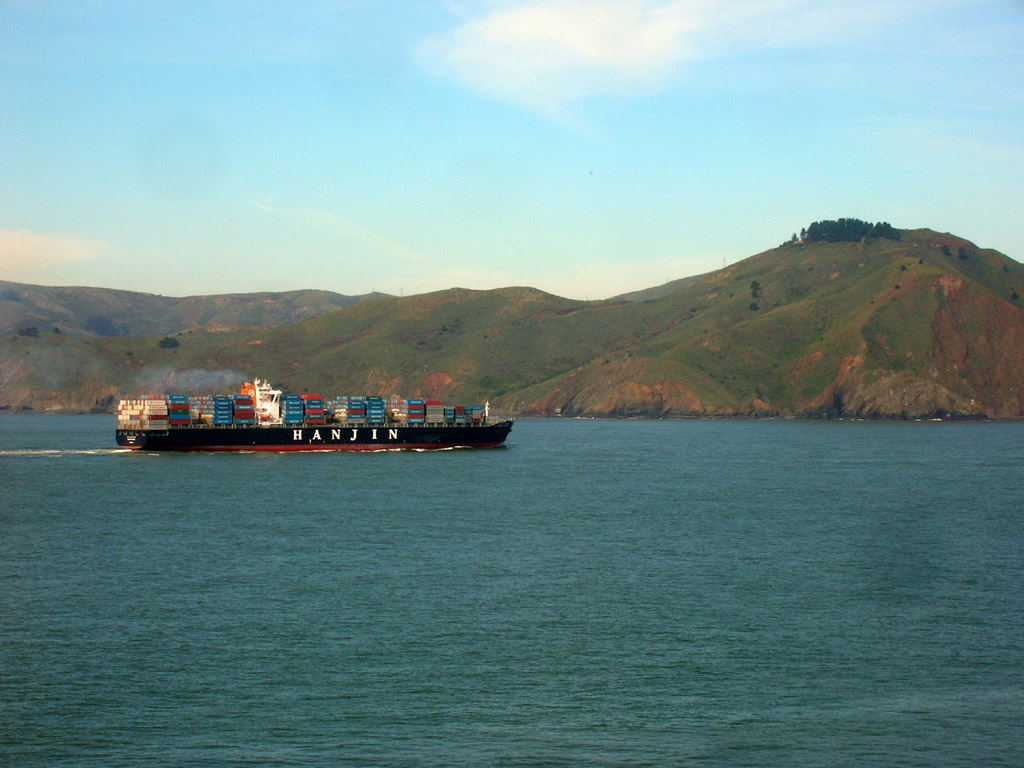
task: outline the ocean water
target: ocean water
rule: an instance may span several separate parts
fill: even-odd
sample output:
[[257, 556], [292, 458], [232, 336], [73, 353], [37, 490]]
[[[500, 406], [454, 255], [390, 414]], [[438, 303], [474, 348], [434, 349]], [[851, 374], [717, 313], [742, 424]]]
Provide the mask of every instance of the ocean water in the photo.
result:
[[0, 766], [1019, 766], [1024, 764], [1024, 424], [741, 421], [647, 421], [519, 420], [504, 450], [426, 453], [335, 454], [141, 455], [114, 448], [112, 416], [0, 416]]

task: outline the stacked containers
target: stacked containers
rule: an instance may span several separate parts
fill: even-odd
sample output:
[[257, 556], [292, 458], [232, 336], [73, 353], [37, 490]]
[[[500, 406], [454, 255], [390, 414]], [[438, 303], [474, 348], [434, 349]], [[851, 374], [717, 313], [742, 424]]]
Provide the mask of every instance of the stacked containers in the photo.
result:
[[169, 426], [188, 426], [190, 422], [190, 412], [189, 399], [187, 395], [169, 395], [167, 399], [168, 419]]
[[322, 425], [325, 423], [323, 398], [319, 395], [311, 394], [305, 394], [300, 397], [304, 404], [306, 423], [313, 425]]
[[337, 421], [344, 421], [347, 417], [347, 406], [348, 398], [345, 396], [336, 396], [332, 403], [332, 410]]
[[167, 429], [168, 411], [166, 402], [162, 395], [148, 395], [145, 411], [150, 424], [150, 429]]
[[203, 395], [199, 396], [189, 396], [190, 419], [194, 422], [206, 421], [209, 422], [214, 410], [212, 397], [208, 395]]
[[162, 395], [149, 395], [136, 399], [120, 400], [117, 413], [117, 429], [165, 429], [167, 425], [168, 414], [167, 405]]
[[239, 394], [232, 396], [234, 422], [236, 425], [251, 426], [255, 424], [255, 414], [253, 400], [251, 395], [245, 395]]
[[392, 396], [389, 402], [389, 405], [393, 420], [405, 422], [408, 415], [408, 403], [407, 401], [396, 396]]
[[421, 399], [411, 399], [407, 401], [407, 423], [412, 424], [417, 424], [421, 425], [425, 423], [426, 409], [425, 401]]
[[[433, 424], [484, 424], [483, 407], [478, 405], [446, 406], [439, 400], [432, 400], [353, 396], [336, 398], [327, 404], [320, 395], [286, 395], [282, 401], [283, 423], [290, 426], [303, 424], [324, 425], [330, 420], [329, 414], [336, 413], [336, 420], [356, 424], [382, 425], [388, 422], [389, 407], [395, 420], [414, 425]], [[117, 414], [119, 429], [161, 429], [185, 426], [202, 421], [216, 426], [255, 425], [256, 421], [252, 395], [217, 396], [149, 395], [139, 399], [120, 401]]]
[[137, 429], [141, 428], [142, 417], [146, 401], [141, 399], [123, 399], [119, 401], [117, 412], [117, 429]]
[[365, 423], [367, 415], [367, 402], [365, 397], [361, 396], [354, 396], [348, 398], [346, 410], [347, 419], [349, 423]]
[[383, 397], [371, 396], [366, 399], [366, 411], [367, 423], [372, 424], [385, 424], [385, 401]]
[[425, 417], [427, 423], [439, 423], [444, 421], [444, 407], [442, 402], [438, 400], [427, 400], [425, 403]]
[[301, 425], [305, 417], [305, 410], [303, 400], [297, 395], [286, 395], [283, 399], [283, 420], [285, 425]]
[[232, 425], [234, 417], [234, 411], [232, 399], [226, 396], [218, 396], [213, 398], [214, 404], [214, 413], [213, 424], [216, 426], [228, 426]]

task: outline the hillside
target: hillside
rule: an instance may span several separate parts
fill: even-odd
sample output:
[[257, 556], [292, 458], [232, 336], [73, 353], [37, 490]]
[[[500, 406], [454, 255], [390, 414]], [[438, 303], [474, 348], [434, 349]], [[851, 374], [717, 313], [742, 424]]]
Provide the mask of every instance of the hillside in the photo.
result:
[[634, 302], [643, 301], [660, 298], [670, 294], [685, 286], [700, 281], [709, 275], [703, 274], [669, 281], [661, 285], [615, 296], [608, 301], [625, 301]]
[[125, 336], [164, 336], [192, 328], [205, 327], [213, 329], [286, 325], [333, 311], [382, 294], [348, 296], [320, 290], [303, 290], [275, 293], [230, 294], [206, 296], [168, 297], [144, 293], [89, 287], [52, 287], [0, 281], [0, 334], [14, 334], [34, 327], [42, 333], [57, 329], [63, 334], [114, 337]]
[[903, 239], [785, 246], [754, 256], [647, 306], [649, 333], [617, 360], [595, 361], [574, 371], [540, 400], [541, 408], [560, 407], [563, 412], [674, 415], [690, 413], [891, 417], [964, 416], [1019, 417], [1024, 415], [1024, 315], [1016, 287], [1024, 283], [1024, 266], [953, 236], [922, 230], [904, 233]]
[[925, 230], [902, 231], [902, 239], [871, 238], [858, 242], [790, 243], [746, 259], [659, 297], [640, 301], [579, 302], [523, 287], [478, 292], [458, 289], [410, 297], [373, 299], [291, 325], [216, 333], [200, 329], [177, 333], [178, 348], [160, 349], [155, 338], [102, 339], [45, 333], [37, 337], [0, 337], [0, 405], [77, 409], [108, 406], [112, 398], [138, 391], [223, 391], [251, 374], [266, 377], [287, 389], [339, 394], [420, 394], [454, 400], [481, 400], [525, 414], [649, 416], [754, 415], [900, 417], [951, 416], [1017, 418], [1024, 416], [1024, 310], [1018, 293], [1024, 285], [1024, 265], [951, 235]]

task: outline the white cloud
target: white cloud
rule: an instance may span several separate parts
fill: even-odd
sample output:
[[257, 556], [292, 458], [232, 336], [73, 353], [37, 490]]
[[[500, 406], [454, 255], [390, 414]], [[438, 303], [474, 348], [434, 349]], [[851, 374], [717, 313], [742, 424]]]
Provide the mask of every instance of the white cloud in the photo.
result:
[[692, 21], [673, 13], [671, 7], [652, 9], [639, 0], [596, 1], [570, 0], [549, 0], [498, 8], [485, 16], [467, 21], [446, 35], [427, 40], [422, 49], [423, 58], [437, 71], [489, 96], [548, 112], [556, 112], [562, 105], [596, 93], [655, 88], [674, 62], [686, 55], [687, 32]]
[[30, 282], [36, 279], [43, 279], [51, 268], [93, 259], [107, 251], [107, 244], [100, 240], [89, 240], [61, 235], [31, 232], [26, 230], [0, 229], [0, 277], [19, 282]]
[[419, 52], [427, 67], [487, 96], [557, 116], [571, 103], [592, 95], [647, 93], [664, 88], [685, 63], [719, 56], [778, 48], [817, 46], [863, 32], [901, 17], [905, 18], [942, 4], [944, 0], [863, 0], [839, 4], [826, 0], [536, 0], [524, 2], [486, 2], [477, 5], [484, 11], [446, 33], [425, 40]]

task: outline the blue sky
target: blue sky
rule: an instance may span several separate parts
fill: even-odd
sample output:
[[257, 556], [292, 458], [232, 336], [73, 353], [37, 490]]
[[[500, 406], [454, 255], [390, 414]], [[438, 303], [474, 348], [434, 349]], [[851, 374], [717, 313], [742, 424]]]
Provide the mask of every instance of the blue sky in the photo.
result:
[[407, 295], [457, 286], [480, 289], [525, 284], [564, 296], [597, 299], [708, 271], [775, 246], [814, 220], [847, 216], [951, 232], [1024, 259], [1024, 4], [1018, 0], [537, 0], [270, 2], [62, 2], [3, 0], [0, 4], [0, 279], [54, 285], [90, 285], [178, 295], [321, 288], [353, 295], [374, 290]]

